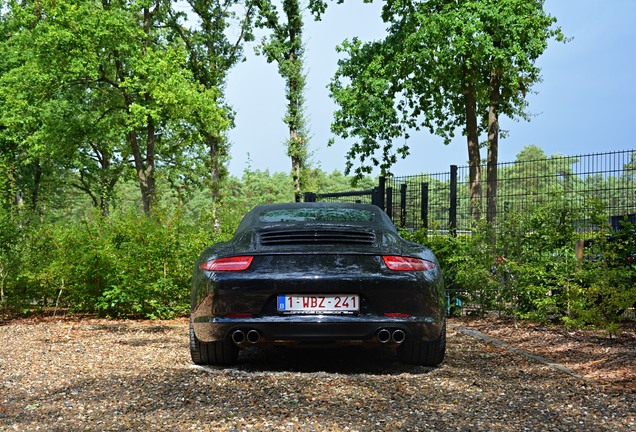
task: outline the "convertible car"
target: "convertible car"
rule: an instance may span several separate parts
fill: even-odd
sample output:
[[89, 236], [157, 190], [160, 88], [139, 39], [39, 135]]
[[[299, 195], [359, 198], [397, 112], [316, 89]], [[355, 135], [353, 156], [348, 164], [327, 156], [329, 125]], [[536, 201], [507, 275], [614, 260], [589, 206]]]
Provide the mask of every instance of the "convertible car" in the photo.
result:
[[445, 356], [446, 332], [444, 284], [439, 265], [433, 253], [425, 247], [402, 239], [387, 215], [377, 206], [365, 204], [323, 203], [288, 203], [257, 206], [244, 216], [232, 240], [209, 247], [200, 256], [194, 270], [191, 295], [190, 347], [193, 363], [205, 365], [231, 365], [237, 361], [239, 350], [249, 346], [271, 344], [296, 344], [319, 345], [347, 344], [395, 348], [399, 359], [405, 363], [432, 366], [440, 364]]

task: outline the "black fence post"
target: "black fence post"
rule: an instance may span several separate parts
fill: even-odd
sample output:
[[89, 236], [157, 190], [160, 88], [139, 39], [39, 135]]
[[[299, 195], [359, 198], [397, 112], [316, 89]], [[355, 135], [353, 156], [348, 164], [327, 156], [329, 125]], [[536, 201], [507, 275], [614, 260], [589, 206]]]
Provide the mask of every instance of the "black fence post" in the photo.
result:
[[428, 210], [429, 188], [429, 183], [423, 182], [421, 185], [421, 219], [423, 224], [423, 228], [428, 231]]
[[403, 182], [400, 186], [400, 225], [403, 229], [404, 228], [406, 224], [406, 200], [407, 184]]
[[384, 176], [380, 176], [379, 178], [378, 193], [378, 201], [377, 205], [383, 210], [385, 210], [385, 195], [386, 179]]
[[304, 201], [307, 202], [316, 202], [316, 194], [312, 192], [305, 192], [304, 195]]
[[449, 228], [451, 236], [456, 236], [457, 234], [456, 230], [457, 226], [457, 183], [458, 169], [457, 165], [450, 165], [450, 191], [449, 224]]
[[391, 187], [387, 187], [386, 190], [386, 209], [385, 211], [391, 220], [393, 220], [393, 188]]

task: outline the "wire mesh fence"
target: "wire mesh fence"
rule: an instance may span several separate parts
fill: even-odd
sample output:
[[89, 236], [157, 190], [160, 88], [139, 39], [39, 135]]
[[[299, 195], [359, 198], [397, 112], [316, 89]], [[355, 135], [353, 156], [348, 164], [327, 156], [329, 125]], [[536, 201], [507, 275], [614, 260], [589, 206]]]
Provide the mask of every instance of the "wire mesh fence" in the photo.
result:
[[[557, 198], [574, 207], [582, 209], [583, 213], [594, 205], [600, 205], [607, 213], [608, 220], [614, 228], [625, 215], [633, 220], [636, 211], [636, 150], [572, 156], [557, 156], [541, 159], [522, 160], [498, 164], [497, 194], [494, 203], [495, 219], [510, 212], [527, 213]], [[426, 229], [470, 231], [476, 217], [485, 216], [487, 210], [487, 189], [486, 166], [481, 167], [481, 187], [471, 200], [471, 185], [469, 179], [469, 166], [453, 167], [447, 172], [386, 178], [386, 210], [398, 226], [410, 229]], [[588, 221], [582, 220], [578, 222], [583, 227]]]

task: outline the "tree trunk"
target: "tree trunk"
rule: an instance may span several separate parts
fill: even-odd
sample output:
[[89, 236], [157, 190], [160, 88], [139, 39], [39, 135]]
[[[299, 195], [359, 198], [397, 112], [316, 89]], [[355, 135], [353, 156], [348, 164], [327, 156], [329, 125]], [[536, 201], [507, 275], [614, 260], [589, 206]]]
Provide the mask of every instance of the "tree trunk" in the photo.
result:
[[31, 201], [31, 210], [35, 212], [38, 208], [39, 196], [39, 192], [42, 180], [42, 169], [39, 160], [36, 160], [34, 164], [33, 171], [34, 177], [33, 182], [34, 180]]
[[95, 149], [95, 153], [100, 164], [99, 191], [99, 206], [102, 216], [107, 217], [109, 214], [109, 208], [110, 200], [112, 196], [114, 187], [117, 182], [117, 175], [112, 172], [111, 157], [110, 152], [107, 148], [100, 152], [98, 149]]
[[495, 221], [497, 213], [497, 206], [496, 202], [498, 181], [498, 173], [497, 169], [498, 159], [498, 145], [499, 129], [498, 114], [501, 95], [500, 90], [500, 77], [496, 71], [492, 69], [490, 79], [490, 105], [488, 115], [488, 145], [487, 168], [487, 222], [491, 223]]
[[[23, 196], [23, 191], [18, 188], [17, 179], [17, 169], [14, 161], [11, 161], [7, 168], [7, 190], [10, 197], [7, 199], [9, 207], [15, 206], [18, 209], [24, 205]], [[12, 155], [12, 157], [16, 157]]]
[[220, 169], [218, 157], [219, 147], [219, 139], [212, 135], [208, 135], [207, 139], [209, 151], [210, 163], [211, 186], [210, 189], [211, 193], [211, 197], [213, 205], [217, 201], [220, 188], [219, 189], [220, 173]]
[[146, 160], [146, 165], [141, 155], [141, 151], [135, 130], [128, 133], [128, 138], [129, 144], [133, 155], [135, 168], [139, 182], [144, 212], [148, 216], [152, 209], [152, 203], [154, 199], [155, 190], [154, 169], [154, 128], [151, 120], [149, 120], [147, 141]]
[[[147, 122], [145, 140], [146, 138], [145, 160], [142, 156], [140, 145], [135, 131], [129, 132], [128, 137], [134, 159], [134, 161], [141, 192], [144, 212], [148, 216], [151, 212], [156, 190], [154, 174], [155, 164], [155, 143], [156, 137], [154, 119], [149, 116]], [[150, 43], [150, 34], [153, 14], [149, 8], [144, 8], [143, 22], [144, 32], [146, 36], [142, 44], [142, 54], [146, 56], [149, 43]], [[146, 95], [145, 100], [146, 104], [149, 105], [153, 102], [150, 96]]]
[[285, 0], [284, 7], [288, 20], [289, 42], [289, 50], [286, 57], [290, 71], [287, 75], [288, 99], [288, 106], [287, 121], [289, 128], [288, 155], [291, 160], [291, 171], [295, 201], [300, 202], [302, 198], [302, 168], [306, 154], [304, 138], [302, 134], [302, 104], [304, 87], [302, 75], [302, 42], [301, 37], [303, 24], [302, 19], [302, 14], [298, 0]]
[[[302, 160], [296, 152], [290, 152], [291, 164], [291, 170], [293, 183], [295, 202], [300, 202], [302, 198], [301, 177], [301, 172]], [[297, 134], [297, 131], [290, 129], [290, 147], [297, 147], [303, 144], [300, 142], [303, 138]]]
[[216, 212], [217, 208], [216, 204], [220, 198], [220, 183], [224, 174], [221, 167], [220, 158], [222, 155], [222, 145], [221, 138], [212, 134], [207, 134], [206, 139], [208, 143], [210, 162], [210, 190], [212, 203], [211, 205], [212, 217], [216, 228], [220, 228], [220, 222], [217, 218], [217, 214]]
[[481, 217], [481, 202], [482, 198], [481, 181], [481, 160], [479, 148], [478, 127], [477, 118], [476, 101], [474, 91], [474, 86], [469, 78], [472, 71], [465, 70], [465, 77], [468, 81], [465, 83], [464, 90], [465, 112], [466, 118], [466, 131], [469, 160], [470, 201], [470, 212], [473, 219], [477, 222]]
[[155, 166], [155, 142], [156, 138], [154, 120], [150, 117], [148, 120], [146, 142], [146, 162], [145, 173], [147, 188], [147, 197], [144, 203], [144, 210], [148, 215], [152, 208], [156, 192], [156, 184], [154, 176]]

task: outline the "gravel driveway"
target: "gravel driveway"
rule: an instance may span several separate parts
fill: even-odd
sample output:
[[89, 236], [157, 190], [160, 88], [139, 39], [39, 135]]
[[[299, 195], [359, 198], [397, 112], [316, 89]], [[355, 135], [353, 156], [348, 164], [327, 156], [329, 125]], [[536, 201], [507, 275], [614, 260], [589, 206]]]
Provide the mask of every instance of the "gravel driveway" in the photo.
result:
[[453, 325], [449, 327], [447, 360], [437, 369], [399, 365], [388, 352], [353, 350], [301, 350], [279, 349], [266, 352], [246, 352], [241, 354], [239, 366], [231, 369], [194, 367], [189, 359], [187, 322], [149, 323], [88, 320], [11, 324], [0, 327], [0, 430], [90, 431], [203, 431], [617, 431], [636, 431], [636, 395], [583, 381], [525, 357], [466, 335]]

